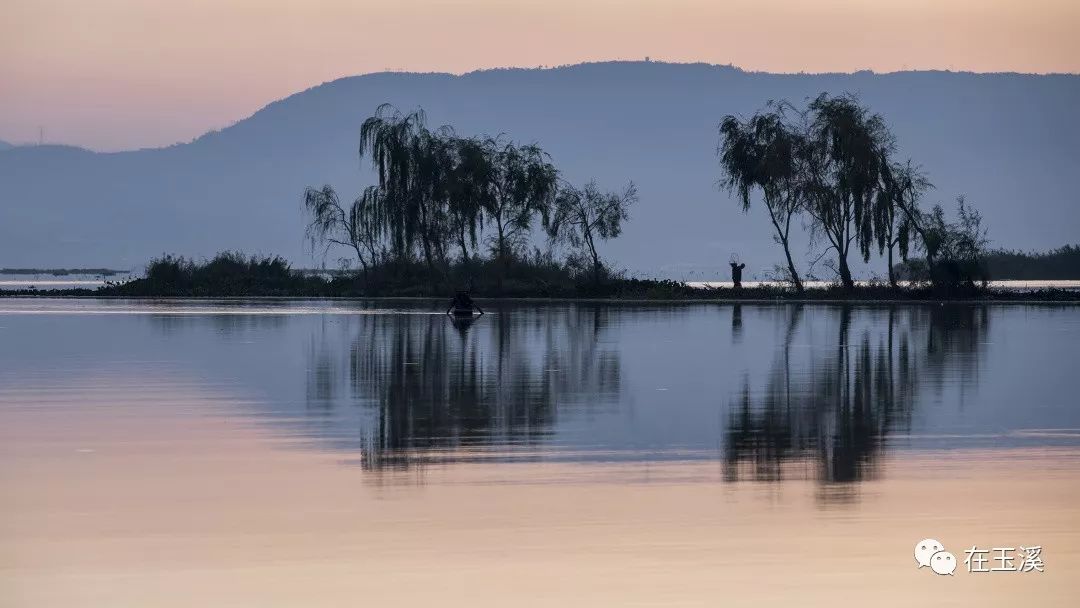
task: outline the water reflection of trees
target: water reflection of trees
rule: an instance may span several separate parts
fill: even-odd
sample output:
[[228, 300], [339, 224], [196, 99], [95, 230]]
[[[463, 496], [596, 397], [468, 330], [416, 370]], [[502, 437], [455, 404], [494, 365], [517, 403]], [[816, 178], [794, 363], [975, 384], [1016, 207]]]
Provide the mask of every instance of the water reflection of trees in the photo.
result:
[[316, 334], [309, 354], [308, 405], [310, 413], [348, 403], [359, 404], [367, 413], [357, 430], [363, 466], [376, 469], [404, 467], [423, 462], [493, 458], [505, 460], [533, 457], [536, 447], [550, 437], [561, 405], [591, 407], [613, 406], [617, 401], [620, 384], [620, 363], [616, 350], [601, 340], [610, 313], [603, 307], [558, 307], [515, 310], [513, 314], [490, 314], [471, 324], [456, 323], [441, 315], [417, 314], [358, 315], [348, 321], [349, 342], [343, 349], [334, 341], [340, 327]]
[[[823, 483], [823, 497], [835, 501], [850, 496], [852, 482], [875, 478], [890, 433], [909, 430], [913, 407], [921, 387], [941, 391], [945, 376], [970, 380], [975, 375], [987, 328], [987, 307], [966, 305], [898, 306], [868, 309], [842, 306], [835, 309], [838, 320], [835, 337], [827, 348], [795, 348], [805, 311], [800, 305], [789, 308], [785, 334], [762, 391], [756, 392], [746, 381], [729, 415], [723, 454], [724, 475], [727, 480], [781, 481], [791, 467], [810, 465], [813, 471], [800, 470], [801, 474], [811, 473]], [[856, 326], [855, 316], [865, 316], [870, 322]]]

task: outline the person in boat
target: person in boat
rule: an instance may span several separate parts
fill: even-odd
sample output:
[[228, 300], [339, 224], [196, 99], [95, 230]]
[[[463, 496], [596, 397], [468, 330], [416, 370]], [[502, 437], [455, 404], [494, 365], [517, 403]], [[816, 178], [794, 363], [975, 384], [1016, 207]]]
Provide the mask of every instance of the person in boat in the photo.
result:
[[446, 314], [460, 315], [464, 316], [466, 315], [471, 316], [474, 311], [479, 312], [482, 316], [484, 313], [480, 307], [474, 303], [467, 291], [458, 291], [451, 301]]
[[734, 288], [742, 288], [741, 284], [742, 272], [745, 267], [745, 263], [740, 263], [737, 261], [731, 261], [730, 263], [733, 284]]

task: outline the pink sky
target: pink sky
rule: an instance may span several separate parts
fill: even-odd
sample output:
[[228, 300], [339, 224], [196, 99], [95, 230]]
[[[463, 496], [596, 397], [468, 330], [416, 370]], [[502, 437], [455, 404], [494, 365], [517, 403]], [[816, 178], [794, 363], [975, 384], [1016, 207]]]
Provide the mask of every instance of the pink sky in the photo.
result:
[[460, 72], [489, 67], [554, 65], [612, 59], [643, 59], [729, 63], [748, 69], [783, 72], [926, 69], [1080, 73], [1080, 3], [1076, 0], [401, 0], [394, 2], [327, 0], [1, 0], [0, 5], [0, 139], [16, 142], [37, 141], [40, 125], [47, 140], [110, 150], [170, 144], [237, 121], [273, 100], [334, 78], [388, 69]]

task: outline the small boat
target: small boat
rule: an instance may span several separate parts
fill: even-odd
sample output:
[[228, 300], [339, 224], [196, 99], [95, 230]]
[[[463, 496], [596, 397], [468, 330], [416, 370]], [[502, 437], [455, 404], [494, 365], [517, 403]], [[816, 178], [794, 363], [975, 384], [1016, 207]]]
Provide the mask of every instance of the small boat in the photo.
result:
[[468, 307], [458, 307], [454, 306], [449, 314], [451, 314], [456, 317], [472, 317], [475, 311], [474, 308]]
[[484, 314], [481, 308], [474, 303], [468, 293], [464, 291], [460, 291], [455, 294], [446, 313], [458, 318], [471, 318], [475, 313]]

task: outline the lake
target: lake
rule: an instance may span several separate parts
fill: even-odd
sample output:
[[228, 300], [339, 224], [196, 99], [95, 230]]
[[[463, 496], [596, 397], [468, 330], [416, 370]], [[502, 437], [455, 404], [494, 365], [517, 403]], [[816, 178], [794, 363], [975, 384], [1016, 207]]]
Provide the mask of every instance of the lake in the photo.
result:
[[[0, 606], [351, 606], [363, 604], [462, 606], [712, 606], [723, 605], [1074, 606], [1080, 581], [1080, 409], [1076, 396], [1080, 334], [1080, 305], [504, 304], [466, 325], [444, 316], [441, 301], [97, 300], [6, 298], [0, 309]], [[923, 538], [939, 540], [958, 562], [952, 577], [918, 566], [912, 550]], [[1023, 560], [994, 561], [1038, 546], [1041, 570], [1017, 571]], [[988, 573], [963, 562], [986, 548]]]

